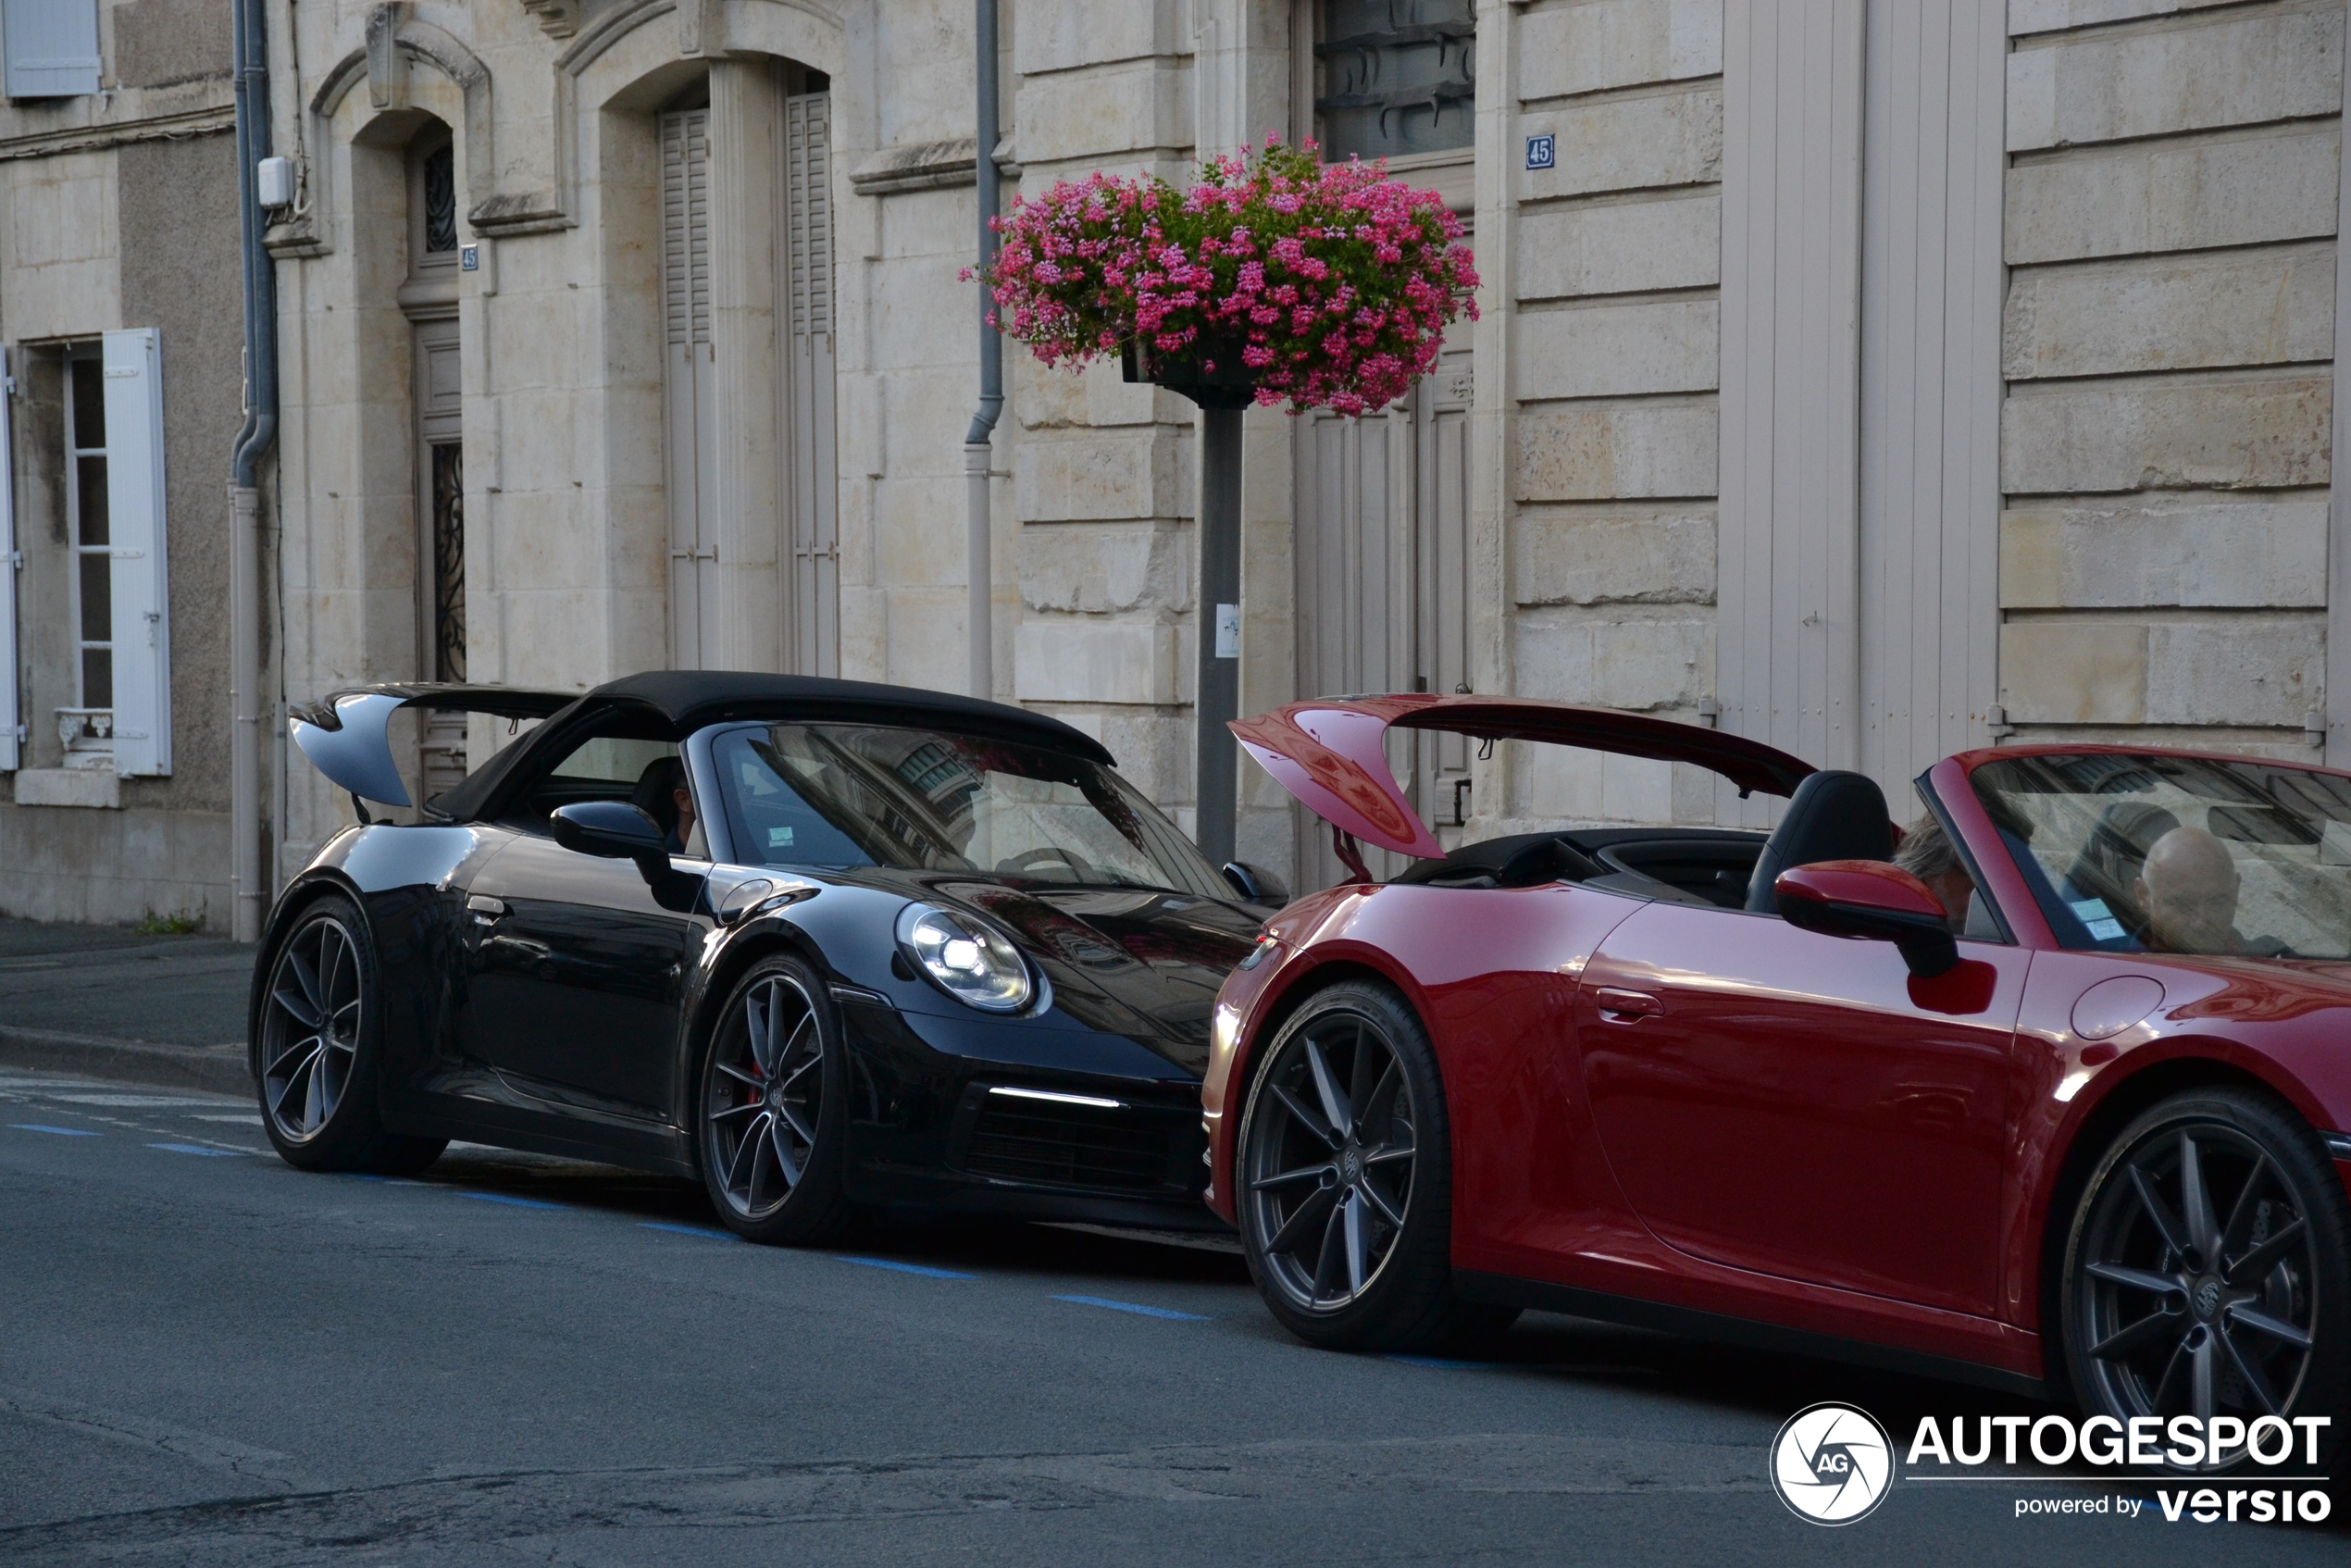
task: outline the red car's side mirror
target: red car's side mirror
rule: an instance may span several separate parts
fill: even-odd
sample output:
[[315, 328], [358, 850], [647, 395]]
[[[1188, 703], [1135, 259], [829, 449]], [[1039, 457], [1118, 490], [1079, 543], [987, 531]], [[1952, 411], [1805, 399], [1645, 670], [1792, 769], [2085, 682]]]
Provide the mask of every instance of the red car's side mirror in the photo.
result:
[[1885, 862], [1849, 860], [1815, 863], [1784, 871], [1773, 883], [1780, 914], [1792, 925], [1828, 936], [1892, 942], [1899, 949], [1912, 975], [1925, 979], [1942, 975], [1959, 964], [1958, 952], [1944, 906], [1923, 881], [1908, 872]]

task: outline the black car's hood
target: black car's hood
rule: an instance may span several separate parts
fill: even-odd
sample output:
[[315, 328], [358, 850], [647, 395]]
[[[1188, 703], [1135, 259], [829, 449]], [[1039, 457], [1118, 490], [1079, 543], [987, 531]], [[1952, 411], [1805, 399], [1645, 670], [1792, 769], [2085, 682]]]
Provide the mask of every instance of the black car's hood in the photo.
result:
[[1225, 979], [1252, 945], [1264, 915], [1243, 905], [1172, 891], [1107, 888], [1040, 887], [966, 875], [861, 870], [856, 879], [889, 886], [911, 897], [981, 914], [1010, 933], [1046, 975], [1053, 989], [1055, 1007], [1091, 1027], [1129, 1037], [1191, 1075], [1204, 1075], [1209, 1055], [1213, 1002]]

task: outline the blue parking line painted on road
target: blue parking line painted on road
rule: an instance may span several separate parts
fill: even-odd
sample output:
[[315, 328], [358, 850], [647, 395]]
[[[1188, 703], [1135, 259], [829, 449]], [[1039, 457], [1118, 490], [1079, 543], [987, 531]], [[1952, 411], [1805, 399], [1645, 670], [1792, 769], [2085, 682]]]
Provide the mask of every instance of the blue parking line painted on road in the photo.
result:
[[104, 1135], [93, 1131], [36, 1124], [8, 1124], [12, 1130], [23, 1130], [58, 1136], [76, 1137], [100, 1137]]
[[373, 1173], [354, 1172], [350, 1173], [340, 1173], [349, 1179], [382, 1184], [414, 1186], [422, 1186], [427, 1184], [410, 1179], [395, 1177]]
[[970, 1274], [888, 1260], [858, 1256], [836, 1255], [838, 1261], [850, 1263], [939, 1279], [971, 1279], [978, 1276]]
[[1071, 1295], [1057, 1295], [1051, 1298], [1054, 1300], [1100, 1308], [1162, 1319], [1178, 1321], [1210, 1321], [1204, 1315], [1089, 1296]]
[[1482, 1369], [1491, 1364], [1482, 1362], [1449, 1359], [1401, 1353], [1382, 1354], [1379, 1359], [1406, 1364], [1437, 1369], [1459, 1370], [1470, 1370]]
[[667, 1233], [729, 1241], [740, 1239], [729, 1231], [660, 1222], [641, 1222], [641, 1227]]
[[178, 1153], [206, 1157], [242, 1157], [241, 1151], [187, 1144], [168, 1142], [158, 1142], [146, 1145], [148, 1148]]
[[570, 1206], [563, 1204], [522, 1198], [503, 1194], [468, 1191], [460, 1191], [457, 1196], [472, 1200], [540, 1210], [562, 1210]]

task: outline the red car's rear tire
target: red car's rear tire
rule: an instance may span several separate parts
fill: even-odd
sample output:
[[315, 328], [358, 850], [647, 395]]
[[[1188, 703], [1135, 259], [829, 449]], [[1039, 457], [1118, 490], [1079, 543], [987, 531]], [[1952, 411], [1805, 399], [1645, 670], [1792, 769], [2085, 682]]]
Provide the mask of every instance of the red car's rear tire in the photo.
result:
[[1250, 1088], [1237, 1148], [1236, 1197], [1245, 1259], [1275, 1318], [1302, 1340], [1333, 1350], [1403, 1351], [1428, 1350], [1507, 1329], [1517, 1311], [1465, 1301], [1454, 1291], [1450, 1265], [1451, 1179], [1449, 1128], [1440, 1075], [1426, 1032], [1410, 1005], [1390, 988], [1368, 981], [1347, 981], [1315, 994], [1289, 1018], [1267, 1050]]
[[[2343, 1414], [2351, 1395], [2351, 1205], [2321, 1143], [2288, 1105], [2263, 1092], [2215, 1087], [2177, 1094], [2147, 1109], [2114, 1139], [2092, 1174], [2071, 1224], [2061, 1277], [2063, 1338], [2069, 1378], [2086, 1412], [2124, 1422], [2143, 1416], [2227, 1415], [2247, 1424], [2263, 1415], [2332, 1414], [2334, 1425], [2321, 1430], [2315, 1475], [2344, 1450]], [[2246, 1463], [2240, 1450], [2196, 1468], [2224, 1472]], [[2295, 1472], [2309, 1469], [2302, 1432], [2294, 1433]]]

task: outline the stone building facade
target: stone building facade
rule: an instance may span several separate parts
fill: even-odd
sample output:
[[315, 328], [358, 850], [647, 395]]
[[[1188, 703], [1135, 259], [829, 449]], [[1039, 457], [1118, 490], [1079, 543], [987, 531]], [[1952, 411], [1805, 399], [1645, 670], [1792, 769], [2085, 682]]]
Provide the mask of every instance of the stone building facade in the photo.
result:
[[0, 914], [123, 923], [153, 916], [225, 926], [229, 916], [228, 483], [230, 446], [241, 424], [242, 329], [229, 0], [86, 0], [79, 5], [0, 6], [0, 50], [7, 102], [0, 106], [0, 333], [7, 356], [6, 528], [0, 529]]
[[[2329, 659], [2351, 661], [2332, 505], [2345, 6], [2332, 0], [1001, 0], [1001, 167], [1026, 191], [1098, 168], [1182, 176], [1200, 154], [1312, 133], [1441, 190], [1473, 230], [1483, 307], [1405, 406], [1368, 421], [1248, 416], [1240, 656], [1244, 712], [1319, 691], [1462, 688], [1587, 702], [1726, 727], [1881, 778], [1901, 812], [1909, 778], [1940, 754], [2005, 737], [2137, 737], [2351, 762], [2351, 711], [2326, 707]], [[281, 0], [269, 6], [277, 149], [298, 172], [295, 205], [274, 214], [285, 415], [274, 469], [270, 690], [295, 703], [354, 681], [438, 676], [568, 687], [680, 662], [965, 687], [963, 432], [976, 396], [972, 6], [965, 0]], [[1145, 790], [1189, 821], [1196, 438], [1191, 405], [1102, 367], [1051, 375], [1014, 349], [993, 482], [994, 692], [1098, 733]], [[1397, 757], [1443, 836], [1574, 820], [1757, 820], [1699, 773], [1502, 746]], [[1243, 779], [1242, 854], [1311, 884], [1334, 869], [1269, 780]], [[347, 806], [299, 766], [276, 768], [270, 839], [282, 873], [343, 820]], [[11, 346], [43, 340], [23, 322], [27, 243], [11, 235], [0, 305]], [[502, 739], [476, 731], [416, 737], [420, 780]]]

